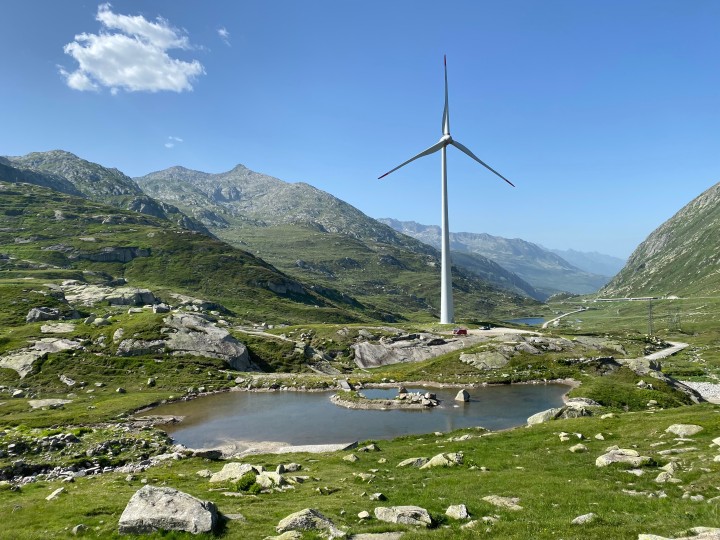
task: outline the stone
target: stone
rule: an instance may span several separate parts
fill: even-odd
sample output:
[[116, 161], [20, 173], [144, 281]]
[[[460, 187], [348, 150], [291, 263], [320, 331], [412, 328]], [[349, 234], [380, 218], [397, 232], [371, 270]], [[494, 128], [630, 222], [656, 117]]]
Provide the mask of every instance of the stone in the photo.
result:
[[704, 429], [701, 426], [692, 424], [673, 424], [666, 429], [665, 432], [674, 434], [680, 437], [689, 437], [698, 433]]
[[578, 516], [571, 521], [571, 524], [576, 525], [580, 525], [593, 522], [597, 516], [595, 513], [589, 513]]
[[402, 461], [396, 467], [405, 467], [410, 466], [417, 467], [421, 467], [426, 464], [429, 460], [425, 457], [417, 457], [413, 458], [409, 458]]
[[21, 389], [16, 389], [12, 392], [11, 397], [14, 398], [21, 398], [25, 397], [25, 392]]
[[34, 409], [46, 407], [53, 409], [59, 408], [66, 404], [72, 403], [72, 400], [67, 399], [49, 398], [46, 399], [28, 400], [28, 404]]
[[427, 463], [423, 464], [420, 468], [425, 469], [436, 467], [449, 467], [463, 464], [463, 454], [461, 451], [456, 453], [451, 453], [439, 454], [430, 459]]
[[224, 465], [220, 471], [212, 475], [209, 482], [214, 483], [228, 481], [236, 481], [243, 477], [246, 474], [250, 472], [257, 475], [264, 471], [264, 468], [244, 463], [236, 462], [232, 462]]
[[56, 320], [60, 318], [60, 312], [57, 308], [41, 307], [30, 309], [26, 317], [26, 322], [31, 323], [52, 320]]
[[674, 477], [672, 473], [666, 471], [662, 471], [664, 472], [659, 473], [655, 479], [656, 484], [657, 483], [665, 483], [671, 481]]
[[375, 507], [374, 512], [375, 516], [378, 520], [391, 523], [402, 524], [416, 526], [427, 527], [431, 525], [432, 521], [428, 511], [423, 508], [416, 506], [397, 506], [393, 507]]
[[218, 521], [218, 514], [215, 505], [211, 502], [201, 500], [178, 490], [168, 487], [157, 487], [149, 485], [145, 485], [133, 495], [122, 513], [119, 522], [119, 532], [127, 534], [141, 534], [159, 531], [183, 531], [195, 534], [212, 532]]
[[204, 357], [216, 358], [224, 360], [234, 369], [240, 371], [260, 371], [250, 360], [246, 346], [232, 336], [227, 329], [219, 328], [200, 315], [187, 313], [169, 314], [164, 320], [165, 325], [177, 332], [168, 334], [165, 346], [175, 354], [186, 354]]
[[79, 524], [74, 527], [73, 527], [71, 531], [73, 535], [77, 536], [82, 534], [83, 533], [88, 530], [88, 526], [84, 524]]
[[588, 451], [588, 448], [583, 444], [580, 443], [570, 447], [569, 451], [573, 453], [583, 453]]
[[447, 508], [445, 515], [453, 519], [460, 520], [469, 519], [469, 514], [467, 510], [466, 505], [462, 504], [457, 505], [452, 505]]
[[466, 389], [461, 389], [457, 394], [455, 398], [455, 401], [465, 402], [469, 402], [470, 400], [470, 396]]
[[460, 357], [461, 362], [471, 365], [480, 370], [486, 370], [499, 369], [504, 367], [509, 363], [510, 359], [499, 352], [489, 351], [490, 352], [472, 353], [462, 353]]
[[523, 510], [523, 507], [518, 504], [520, 499], [516, 497], [507, 497], [494, 495], [490, 495], [482, 498], [483, 500], [497, 507], [510, 510], [516, 511]]
[[353, 463], [359, 461], [360, 459], [358, 456], [352, 453], [347, 455], [342, 458], [345, 462], [346, 461]]
[[164, 303], [160, 303], [158, 304], [154, 304], [152, 308], [153, 313], [169, 313], [171, 308], [170, 307], [170, 306]]
[[55, 333], [69, 333], [75, 331], [75, 324], [69, 323], [53, 323], [51, 324], [42, 325], [40, 331], [45, 334], [46, 333], [50, 334]]
[[546, 422], [552, 420], [556, 418], [563, 412], [563, 408], [553, 408], [537, 413], [533, 415], [527, 419], [527, 425], [529, 426], [537, 424]]
[[377, 492], [379, 493], [374, 493], [369, 496], [369, 500], [372, 501], [383, 501], [387, 500], [387, 498], [383, 493]]
[[292, 530], [294, 531], [288, 531], [276, 536], [268, 536], [263, 539], [265, 540], [302, 540], [303, 535], [300, 532]]
[[279, 487], [287, 484], [287, 482], [282, 475], [275, 472], [268, 471], [264, 471], [256, 475], [255, 481], [264, 489], [270, 489], [274, 487]]
[[282, 519], [275, 528], [278, 533], [284, 533], [290, 531], [320, 531], [324, 530], [328, 532], [331, 539], [345, 537], [345, 532], [338, 529], [330, 519], [326, 517], [317, 510], [308, 508], [294, 513]]
[[604, 467], [616, 463], [621, 463], [628, 464], [634, 467], [639, 467], [647, 464], [651, 462], [651, 458], [647, 456], [640, 456], [636, 450], [628, 449], [613, 449], [602, 455], [596, 459], [596, 467]]
[[49, 495], [46, 498], [47, 501], [51, 501], [57, 498], [64, 492], [65, 492], [65, 488], [64, 487], [60, 487], [55, 490]]
[[371, 516], [369, 512], [367, 511], [362, 511], [357, 514], [358, 518], [363, 520], [370, 519]]

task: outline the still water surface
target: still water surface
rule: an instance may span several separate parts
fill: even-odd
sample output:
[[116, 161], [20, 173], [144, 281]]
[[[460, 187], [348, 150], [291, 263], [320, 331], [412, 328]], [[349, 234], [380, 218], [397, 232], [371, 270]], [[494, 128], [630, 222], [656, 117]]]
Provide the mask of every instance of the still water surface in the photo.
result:
[[[191, 401], [163, 405], [152, 410], [154, 414], [185, 416], [183, 423], [162, 426], [177, 442], [190, 447], [214, 447], [232, 441], [257, 442], [281, 442], [297, 445], [343, 443], [357, 440], [388, 439], [403, 435], [416, 434], [478, 426], [494, 430], [521, 425], [534, 413], [562, 404], [562, 397], [569, 387], [560, 384], [506, 385], [469, 389], [471, 399], [469, 403], [456, 402], [454, 398], [459, 389], [421, 388], [408, 387], [409, 391], [435, 392], [441, 401], [438, 407], [426, 410], [354, 410], [336, 406], [329, 401], [334, 392], [229, 392], [202, 397]], [[388, 390], [364, 389], [363, 394], [370, 398], [393, 398], [397, 389]]]
[[524, 317], [522, 318], [511, 319], [504, 322], [516, 324], [522, 324], [532, 326], [537, 326], [541, 325], [545, 322], [545, 318], [541, 317]]

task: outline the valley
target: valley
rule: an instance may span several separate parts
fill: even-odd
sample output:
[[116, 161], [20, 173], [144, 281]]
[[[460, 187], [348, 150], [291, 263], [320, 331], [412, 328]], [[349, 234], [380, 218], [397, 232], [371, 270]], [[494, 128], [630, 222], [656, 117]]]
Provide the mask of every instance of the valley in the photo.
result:
[[[346, 203], [307, 184], [289, 184], [241, 167], [216, 175], [176, 167], [135, 179], [60, 151], [3, 159], [0, 168], [0, 506], [7, 509], [4, 526], [16, 539], [77, 537], [122, 538], [135, 527], [121, 516], [133, 495], [180, 497], [173, 489], [213, 504], [213, 526], [200, 538], [477, 538], [678, 538], [698, 527], [719, 527], [720, 420], [716, 389], [720, 376], [720, 298], [716, 293], [712, 226], [719, 201], [713, 187], [643, 242], [620, 273], [601, 288], [578, 293], [598, 276], [545, 254], [562, 272], [539, 283], [468, 247], [454, 260], [453, 281], [458, 319], [455, 325], [438, 324], [439, 254], [435, 248], [372, 219]], [[183, 428], [182, 413], [155, 408], [188, 407], [210, 399], [222, 418], [253, 408], [287, 407], [288, 425], [272, 427], [273, 415], [223, 437], [223, 428], [207, 446], [182, 445], [168, 434]], [[301, 401], [308, 395], [330, 407], [329, 394], [362, 405], [377, 387], [395, 394], [401, 386], [420, 391], [415, 404], [439, 410], [391, 411], [376, 403], [340, 418]], [[396, 427], [372, 437], [353, 427], [371, 412], [382, 425], [392, 412], [413, 413], [413, 430], [396, 434]], [[465, 424], [426, 420], [444, 408], [461, 415], [480, 405], [483, 391], [494, 391], [492, 419]], [[500, 397], [506, 390], [555, 388], [562, 384], [563, 403]], [[342, 440], [304, 440], [301, 433], [323, 423]], [[428, 512], [418, 523], [386, 516], [409, 505]], [[549, 323], [532, 327], [503, 321], [539, 316]], [[310, 508], [299, 526], [285, 526], [284, 517]], [[148, 537], [191, 538], [193, 533], [154, 531]], [[653, 358], [677, 341], [688, 346], [663, 359]], [[220, 405], [220, 398], [237, 396], [244, 405]], [[465, 235], [454, 239], [468, 246], [479, 239]], [[613, 301], [632, 296], [653, 300]], [[507, 413], [510, 423], [494, 423]]]

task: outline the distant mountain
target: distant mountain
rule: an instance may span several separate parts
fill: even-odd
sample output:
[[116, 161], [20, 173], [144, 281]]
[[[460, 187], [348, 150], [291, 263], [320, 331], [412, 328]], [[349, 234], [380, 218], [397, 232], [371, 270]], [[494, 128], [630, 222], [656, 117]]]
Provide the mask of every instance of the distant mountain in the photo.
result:
[[716, 295], [720, 289], [720, 235], [720, 183], [710, 188], [688, 204], [654, 231], [635, 249], [622, 271], [598, 293], [603, 296], [651, 296], [674, 295], [683, 296], [706, 295]]
[[[580, 294], [595, 292], [608, 281], [609, 277], [586, 272], [574, 266], [559, 256], [535, 244], [519, 239], [508, 239], [483, 233], [461, 233], [450, 233], [450, 242], [454, 262], [456, 253], [474, 253], [484, 256], [517, 275], [547, 296], [562, 291]], [[387, 218], [378, 221], [388, 224], [396, 230], [436, 247], [440, 246], [441, 229], [437, 226], [422, 225], [415, 222], [406, 222]]]
[[587, 252], [577, 251], [572, 249], [564, 250], [545, 248], [554, 253], [578, 268], [587, 272], [611, 277], [617, 274], [625, 265], [628, 260], [596, 252]]
[[0, 157], [0, 170], [6, 178], [47, 187], [71, 195], [80, 196], [94, 201], [172, 221], [183, 228], [209, 234], [208, 229], [199, 222], [186, 216], [175, 207], [149, 197], [131, 178], [114, 168], [108, 168], [82, 159], [72, 153], [60, 150], [44, 152], [35, 152], [22, 156], [10, 156]]
[[[176, 205], [184, 212], [205, 224], [215, 235], [233, 245], [250, 250], [283, 271], [304, 282], [312, 281], [319, 290], [328, 290], [355, 298], [368, 308], [387, 313], [408, 313], [423, 311], [435, 314], [439, 307], [439, 254], [436, 249], [380, 223], [343, 201], [306, 183], [288, 183], [238, 165], [230, 171], [214, 174], [175, 167], [134, 179], [146, 193], [168, 204]], [[492, 277], [488, 266], [483, 280], [474, 272], [458, 270], [453, 275], [458, 317], [487, 317], [499, 309], [513, 310], [531, 304], [523, 287], [504, 274]], [[498, 285], [511, 290], [499, 290]]]

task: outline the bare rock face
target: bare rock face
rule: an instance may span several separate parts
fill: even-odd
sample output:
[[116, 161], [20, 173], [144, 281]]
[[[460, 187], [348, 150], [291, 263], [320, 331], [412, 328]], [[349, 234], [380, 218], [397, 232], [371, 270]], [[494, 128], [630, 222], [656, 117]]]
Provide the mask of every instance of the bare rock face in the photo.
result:
[[605, 467], [614, 463], [621, 463], [628, 464], [634, 467], [640, 467], [651, 462], [651, 458], [647, 456], [641, 456], [635, 449], [620, 449], [616, 447], [615, 448], [600, 456], [596, 460], [596, 467]]
[[700, 426], [692, 424], [673, 424], [665, 430], [667, 433], [671, 433], [680, 437], [689, 437], [698, 433], [704, 429]]
[[237, 481], [249, 472], [257, 475], [264, 471], [263, 466], [256, 466], [245, 463], [236, 462], [232, 462], [224, 465], [223, 469], [217, 473], [213, 474], [209, 481], [213, 483], [229, 481]]
[[172, 488], [145, 485], [133, 495], [120, 517], [119, 526], [119, 532], [127, 534], [144, 534], [162, 530], [190, 532], [194, 534], [209, 533], [214, 529], [218, 520], [217, 510], [214, 504], [208, 501], [202, 501], [192, 496]]
[[247, 348], [230, 334], [227, 330], [216, 326], [200, 315], [188, 313], [173, 313], [164, 319], [165, 324], [176, 332], [169, 335], [165, 343], [167, 348], [177, 354], [186, 354], [223, 359], [234, 369], [241, 371], [258, 371], [257, 367], [250, 362]]
[[461, 354], [460, 360], [465, 363], [473, 366], [481, 370], [488, 370], [501, 368], [505, 366], [509, 363], [509, 358], [499, 352], [489, 351], [488, 352], [476, 353], [471, 354], [465, 353]]
[[425, 360], [466, 347], [471, 344], [480, 341], [485, 338], [474, 336], [463, 336], [463, 339], [450, 340], [438, 339], [439, 335], [420, 333], [392, 338], [376, 342], [362, 341], [353, 345], [354, 355], [356, 364], [362, 368], [370, 368], [406, 362], [416, 362]]

